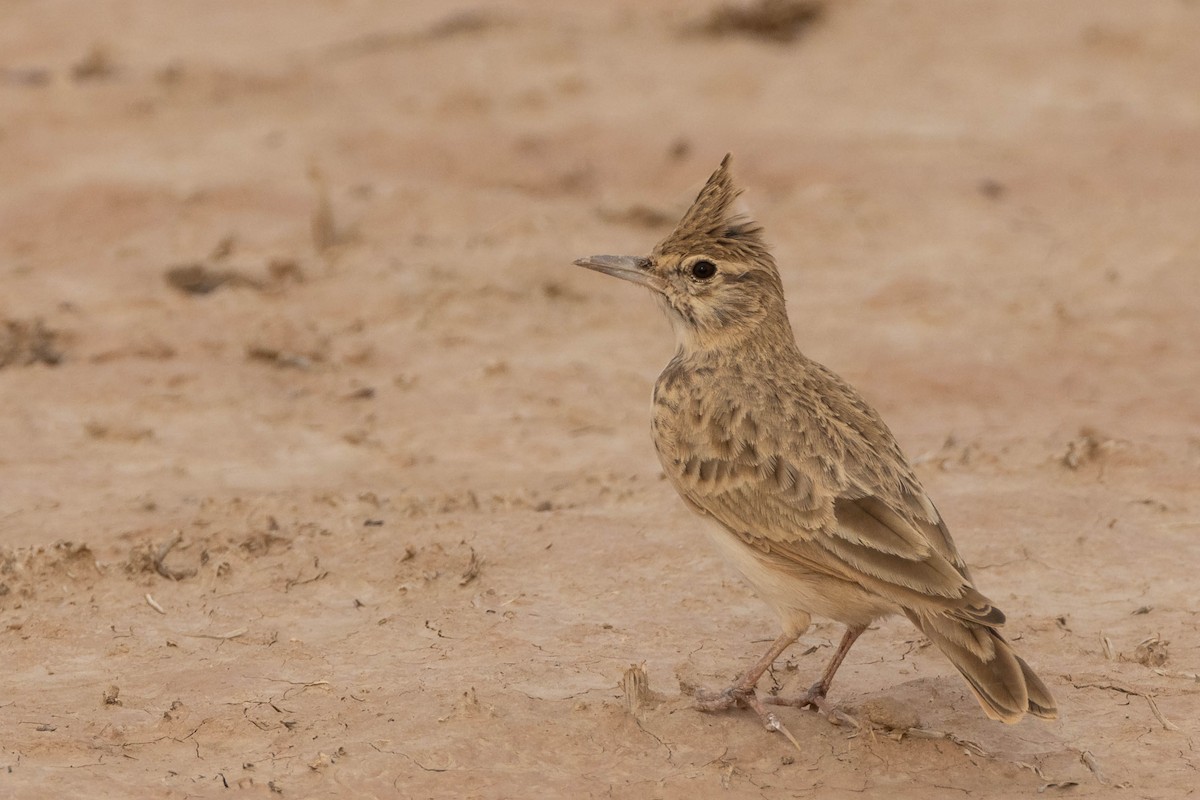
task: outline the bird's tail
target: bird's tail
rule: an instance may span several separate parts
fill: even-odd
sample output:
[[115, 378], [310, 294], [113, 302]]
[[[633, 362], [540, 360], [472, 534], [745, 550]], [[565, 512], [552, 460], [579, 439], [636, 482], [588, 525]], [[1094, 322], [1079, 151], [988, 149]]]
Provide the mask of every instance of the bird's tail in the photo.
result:
[[986, 625], [946, 615], [922, 615], [909, 611], [909, 618], [949, 659], [968, 682], [988, 717], [1007, 723], [1016, 723], [1027, 713], [1050, 720], [1057, 717], [1057, 707], [1049, 690], [1024, 660], [1020, 658], [998, 631]]

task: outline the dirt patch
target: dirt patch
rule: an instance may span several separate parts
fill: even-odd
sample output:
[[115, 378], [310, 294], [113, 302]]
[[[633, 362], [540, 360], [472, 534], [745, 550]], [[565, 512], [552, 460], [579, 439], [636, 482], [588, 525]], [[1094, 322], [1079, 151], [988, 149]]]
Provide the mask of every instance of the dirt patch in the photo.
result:
[[40, 588], [59, 589], [59, 585], [82, 583], [89, 586], [102, 572], [91, 549], [84, 544], [61, 541], [47, 547], [22, 548], [0, 552], [0, 575], [4, 575], [4, 581], [0, 589], [0, 596], [19, 604], [21, 600], [36, 596]]

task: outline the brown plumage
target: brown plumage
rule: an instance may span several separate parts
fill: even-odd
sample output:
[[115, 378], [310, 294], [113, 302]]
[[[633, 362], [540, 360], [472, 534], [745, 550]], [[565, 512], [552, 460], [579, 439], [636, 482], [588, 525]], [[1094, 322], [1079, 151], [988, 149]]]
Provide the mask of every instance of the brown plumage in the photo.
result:
[[[650, 288], [670, 319], [680, 348], [658, 379], [653, 396], [653, 439], [665, 472], [689, 508], [712, 523], [708, 531], [715, 545], [778, 614], [784, 630], [768, 652], [727, 691], [699, 696], [698, 707], [712, 711], [743, 703], [756, 709], [772, 729], [782, 727], [763, 703], [810, 705], [829, 711], [823, 700], [836, 670], [855, 639], [875, 619], [898, 612], [908, 617], [961, 671], [990, 718], [1013, 723], [1027, 713], [1054, 719], [1057, 709], [1048, 689], [999, 633], [1006, 618], [977, 589], [942, 520], [884, 422], [851, 385], [799, 352], [788, 318], [779, 273], [758, 226], [730, 211], [738, 192], [730, 176], [728, 155], [676, 228], [647, 258], [596, 256], [575, 263]], [[776, 657], [808, 628], [813, 614], [847, 625], [846, 636], [820, 681], [798, 698], [758, 697], [754, 685]]]

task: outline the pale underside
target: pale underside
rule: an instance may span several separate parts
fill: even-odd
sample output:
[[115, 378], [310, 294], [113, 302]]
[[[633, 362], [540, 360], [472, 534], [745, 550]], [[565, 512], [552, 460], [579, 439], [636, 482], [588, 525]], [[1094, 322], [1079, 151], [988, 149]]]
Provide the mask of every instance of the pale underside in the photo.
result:
[[[772, 370], [770, 380], [746, 364], [689, 363], [678, 357], [664, 372], [655, 388], [654, 439], [664, 470], [689, 507], [713, 523], [708, 532], [719, 550], [777, 613], [786, 632], [803, 633], [813, 614], [859, 628], [886, 614], [947, 615], [996, 627], [1005, 618], [975, 589], [939, 515], [905, 461], [888, 429], [857, 393], [834, 374], [797, 354], [793, 370]], [[963, 644], [990, 657], [991, 641], [967, 635]], [[749, 371], [758, 381], [748, 386], [744, 377]]]

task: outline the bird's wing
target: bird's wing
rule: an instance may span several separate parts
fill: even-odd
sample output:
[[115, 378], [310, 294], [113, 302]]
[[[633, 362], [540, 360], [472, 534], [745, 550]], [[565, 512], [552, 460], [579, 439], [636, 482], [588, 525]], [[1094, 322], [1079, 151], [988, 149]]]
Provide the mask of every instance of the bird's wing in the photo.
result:
[[[975, 588], [937, 510], [929, 500], [883, 423], [863, 402], [870, 423], [878, 424], [866, 437], [854, 424], [821, 416], [794, 414], [786, 429], [771, 436], [745, 409], [732, 408], [729, 424], [700, 426], [685, 447], [686, 455], [672, 476], [685, 499], [695, 511], [707, 514], [743, 540], [803, 570], [847, 580], [908, 609], [950, 612], [989, 625], [1001, 625], [1005, 618]], [[880, 459], [879, 447], [894, 451]], [[749, 430], [753, 435], [739, 436], [739, 430]]]

